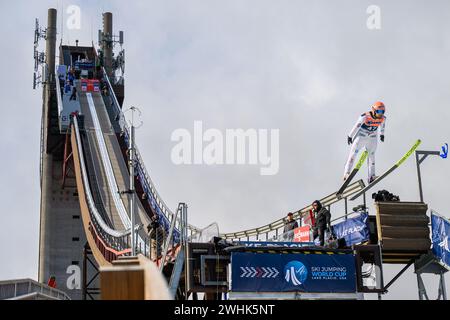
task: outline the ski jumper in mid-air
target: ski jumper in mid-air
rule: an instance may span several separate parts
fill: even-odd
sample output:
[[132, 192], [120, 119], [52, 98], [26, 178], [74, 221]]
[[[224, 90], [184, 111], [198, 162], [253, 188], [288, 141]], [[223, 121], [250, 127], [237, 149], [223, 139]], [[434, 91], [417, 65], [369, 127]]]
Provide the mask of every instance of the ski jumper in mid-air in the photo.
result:
[[345, 181], [348, 177], [353, 166], [357, 153], [363, 148], [367, 149], [368, 155], [369, 166], [368, 171], [368, 182], [370, 183], [376, 178], [375, 173], [375, 155], [377, 144], [378, 131], [379, 131], [380, 139], [384, 143], [384, 134], [386, 117], [384, 116], [385, 110], [385, 106], [382, 102], [378, 101], [372, 105], [372, 110], [361, 115], [355, 125], [352, 129], [348, 136], [348, 143], [351, 147], [350, 153], [346, 165], [343, 180]]

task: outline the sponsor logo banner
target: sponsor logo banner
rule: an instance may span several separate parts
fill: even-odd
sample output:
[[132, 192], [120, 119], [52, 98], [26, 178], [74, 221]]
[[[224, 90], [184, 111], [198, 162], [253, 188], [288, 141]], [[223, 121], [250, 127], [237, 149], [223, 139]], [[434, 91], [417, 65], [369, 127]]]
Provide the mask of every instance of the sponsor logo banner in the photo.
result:
[[294, 229], [294, 242], [310, 242], [310, 226], [308, 225], [304, 226], [302, 226]]
[[356, 292], [356, 285], [355, 262], [354, 255], [350, 254], [335, 254], [331, 255], [325, 254], [265, 254], [234, 252], [231, 256], [231, 264], [232, 274], [231, 291], [238, 292], [290, 292], [295, 291], [313, 293], [352, 293]]
[[311, 242], [304, 242], [300, 243], [290, 242], [273, 242], [253, 241], [239, 241], [238, 244], [243, 245], [247, 247], [280, 247], [299, 248], [313, 245], [313, 243]]
[[433, 243], [432, 250], [434, 255], [444, 264], [450, 269], [450, 250], [449, 246], [450, 228], [450, 222], [447, 220], [433, 213], [431, 214], [432, 234], [432, 245]]
[[332, 230], [337, 239], [345, 239], [346, 246], [350, 246], [356, 244], [369, 240], [368, 213], [361, 213], [360, 215], [342, 222], [332, 226]]

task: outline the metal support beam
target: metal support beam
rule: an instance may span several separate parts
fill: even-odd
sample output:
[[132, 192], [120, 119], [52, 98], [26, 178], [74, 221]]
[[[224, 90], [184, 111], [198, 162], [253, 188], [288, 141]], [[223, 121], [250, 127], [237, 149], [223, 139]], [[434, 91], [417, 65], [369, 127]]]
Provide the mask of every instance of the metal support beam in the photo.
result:
[[[379, 239], [378, 241], [378, 253], [379, 257], [378, 257], [380, 262], [379, 266], [375, 266], [377, 282], [380, 287], [385, 288], [384, 283], [383, 264], [383, 260], [382, 247]], [[379, 300], [381, 300], [381, 296], [379, 294]], [[379, 281], [378, 279], [379, 277]]]
[[367, 208], [366, 199], [366, 194], [364, 191], [363, 196], [363, 203], [365, 207], [366, 208]]
[[[419, 300], [430, 300], [425, 287], [422, 277], [422, 273], [417, 273], [418, 290]], [[444, 273], [442, 272], [438, 275], [440, 276], [438, 290], [438, 295], [437, 300], [447, 300], [447, 296], [446, 291]]]
[[420, 165], [428, 156], [428, 154], [426, 154], [421, 158], [420, 158], [418, 162], [419, 162]]
[[70, 167], [71, 162], [73, 154], [70, 140], [70, 136], [69, 131], [66, 135], [65, 143], [64, 148], [64, 152], [62, 170], [62, 189], [64, 189], [66, 180], [70, 171], [74, 172], [73, 168]]
[[420, 166], [425, 159], [430, 155], [441, 156], [441, 153], [438, 151], [432, 151], [416, 150], [415, 153], [416, 159], [417, 175], [418, 179], [419, 191], [420, 201], [424, 203], [423, 191], [421, 173]]
[[[173, 230], [175, 229], [175, 225], [177, 218], [178, 213], [180, 213], [180, 222], [183, 218], [182, 213], [182, 209], [184, 205], [183, 203], [180, 203], [172, 218], [171, 224], [169, 229], [169, 233], [164, 244], [164, 246], [161, 261], [159, 267], [161, 272], [163, 272], [165, 261], [169, 249], [169, 245], [170, 243], [172, 238]], [[182, 244], [182, 236], [183, 238], [182, 230], [180, 230], [181, 236], [180, 234], [181, 238], [180, 240]]]
[[134, 144], [135, 137], [134, 114], [137, 108], [131, 107], [132, 116], [130, 130], [130, 136], [128, 149], [129, 157], [129, 190], [128, 190], [130, 194], [129, 198], [129, 202], [131, 221], [132, 230], [131, 235], [131, 243], [132, 241], [131, 250], [131, 255], [135, 257], [137, 253], [136, 249], [137, 239], [138, 238], [136, 232], [134, 228], [136, 221], [136, 213], [135, 206], [136, 208], [135, 197], [135, 187], [134, 183], [135, 175], [135, 156], [134, 158], [135, 150], [135, 142]]
[[421, 275], [422, 274], [417, 273], [418, 290], [419, 300], [429, 300]]
[[[91, 258], [92, 252], [87, 242], [83, 251], [83, 268], [82, 291], [82, 299], [86, 301], [88, 296], [91, 300], [95, 300], [94, 295], [100, 295], [100, 288], [92, 287], [91, 286], [100, 273], [98, 268]], [[93, 276], [88, 280], [88, 262], [94, 268], [95, 272]]]
[[176, 293], [179, 287], [179, 284], [182, 272], [185, 267], [185, 248], [181, 248], [177, 256], [175, 264], [173, 268], [169, 283], [169, 289], [173, 299], [176, 299]]
[[344, 198], [345, 212], [345, 220], [347, 220], [348, 212], [348, 201], [347, 197]]
[[446, 288], [445, 283], [444, 273], [441, 271], [440, 277], [439, 292], [438, 301], [442, 295], [442, 300], [447, 300]]
[[[187, 212], [187, 208], [188, 208], [187, 204], [183, 203], [183, 210], [182, 208], [183, 220], [182, 228], [181, 232], [185, 235], [183, 235], [183, 244], [182, 242], [183, 249], [186, 253], [188, 242], [188, 228], [189, 224], [188, 223]], [[187, 291], [188, 283], [188, 272], [187, 267], [185, 267], [184, 270], [184, 296], [187, 300], [188, 294], [188, 289]], [[187, 254], [185, 254], [184, 259], [184, 265], [187, 266], [188, 261], [187, 260]]]
[[384, 292], [387, 292], [387, 290], [402, 274], [414, 263], [415, 259], [411, 259], [407, 265], [389, 282], [384, 288]]
[[420, 165], [421, 161], [419, 159], [419, 155], [417, 151], [416, 152], [416, 161], [417, 173], [418, 179], [419, 191], [420, 201], [423, 202], [423, 196], [422, 183], [421, 176]]

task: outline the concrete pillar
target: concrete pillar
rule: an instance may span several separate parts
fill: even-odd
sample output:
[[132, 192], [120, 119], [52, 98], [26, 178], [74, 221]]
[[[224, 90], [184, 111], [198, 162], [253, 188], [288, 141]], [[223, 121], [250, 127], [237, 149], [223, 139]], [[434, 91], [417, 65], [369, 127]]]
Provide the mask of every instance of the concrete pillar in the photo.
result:
[[40, 213], [40, 227], [39, 250], [39, 263], [38, 282], [46, 283], [49, 276], [50, 260], [51, 216], [52, 200], [52, 187], [53, 179], [52, 175], [53, 169], [53, 158], [52, 154], [47, 153], [48, 127], [48, 120], [50, 104], [51, 88], [50, 84], [46, 84], [44, 88], [43, 99], [43, 107], [42, 109], [43, 117], [41, 125], [43, 132], [42, 140], [43, 145], [42, 152], [41, 192]]
[[49, 249], [51, 233], [50, 222], [51, 203], [53, 159], [52, 155], [47, 153], [47, 144], [49, 128], [48, 127], [48, 121], [51, 97], [51, 83], [55, 78], [55, 60], [57, 24], [57, 10], [51, 7], [48, 11], [48, 15], [46, 39], [46, 58], [45, 62], [47, 67], [47, 82], [44, 87], [43, 104], [43, 120], [41, 125], [43, 126], [43, 133], [42, 166], [41, 196], [40, 213], [40, 227], [39, 250], [39, 266], [38, 276], [39, 282], [46, 283], [49, 277], [50, 255]]
[[50, 222], [51, 203], [52, 175], [52, 155], [48, 154], [44, 151], [42, 163], [43, 168], [42, 175], [41, 193], [40, 212], [40, 224], [39, 249], [38, 281], [45, 284], [48, 279], [50, 266], [50, 247], [51, 231]]
[[103, 37], [104, 41], [102, 41], [102, 48], [104, 56], [104, 66], [107, 73], [110, 78], [112, 77], [112, 69], [113, 47], [113, 18], [111, 12], [104, 12], [103, 15]]
[[51, 7], [48, 11], [48, 17], [46, 37], [46, 59], [47, 73], [48, 77], [46, 81], [53, 82], [55, 78], [55, 61], [56, 41], [57, 27], [56, 29], [57, 21], [57, 10]]

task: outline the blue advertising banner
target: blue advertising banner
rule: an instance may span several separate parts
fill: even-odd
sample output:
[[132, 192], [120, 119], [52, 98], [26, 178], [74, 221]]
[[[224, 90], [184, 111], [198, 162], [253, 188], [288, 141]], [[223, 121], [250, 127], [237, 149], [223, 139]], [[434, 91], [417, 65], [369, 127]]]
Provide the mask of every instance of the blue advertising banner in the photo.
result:
[[360, 215], [346, 220], [342, 222], [332, 226], [332, 230], [336, 238], [341, 239], [341, 238], [345, 239], [346, 246], [350, 246], [356, 244], [369, 240], [369, 232], [368, 217], [368, 213], [361, 213]]
[[432, 250], [434, 255], [450, 268], [450, 253], [449, 244], [450, 226], [450, 222], [442, 217], [432, 212], [431, 216], [432, 232]]
[[291, 292], [295, 291], [311, 293], [352, 293], [356, 292], [355, 258], [353, 254], [264, 254], [235, 252], [231, 256], [231, 266], [232, 270], [231, 279], [231, 291], [236, 292]]
[[273, 242], [253, 241], [239, 241], [238, 244], [243, 245], [247, 247], [282, 247], [297, 248], [315, 245], [311, 242]]

